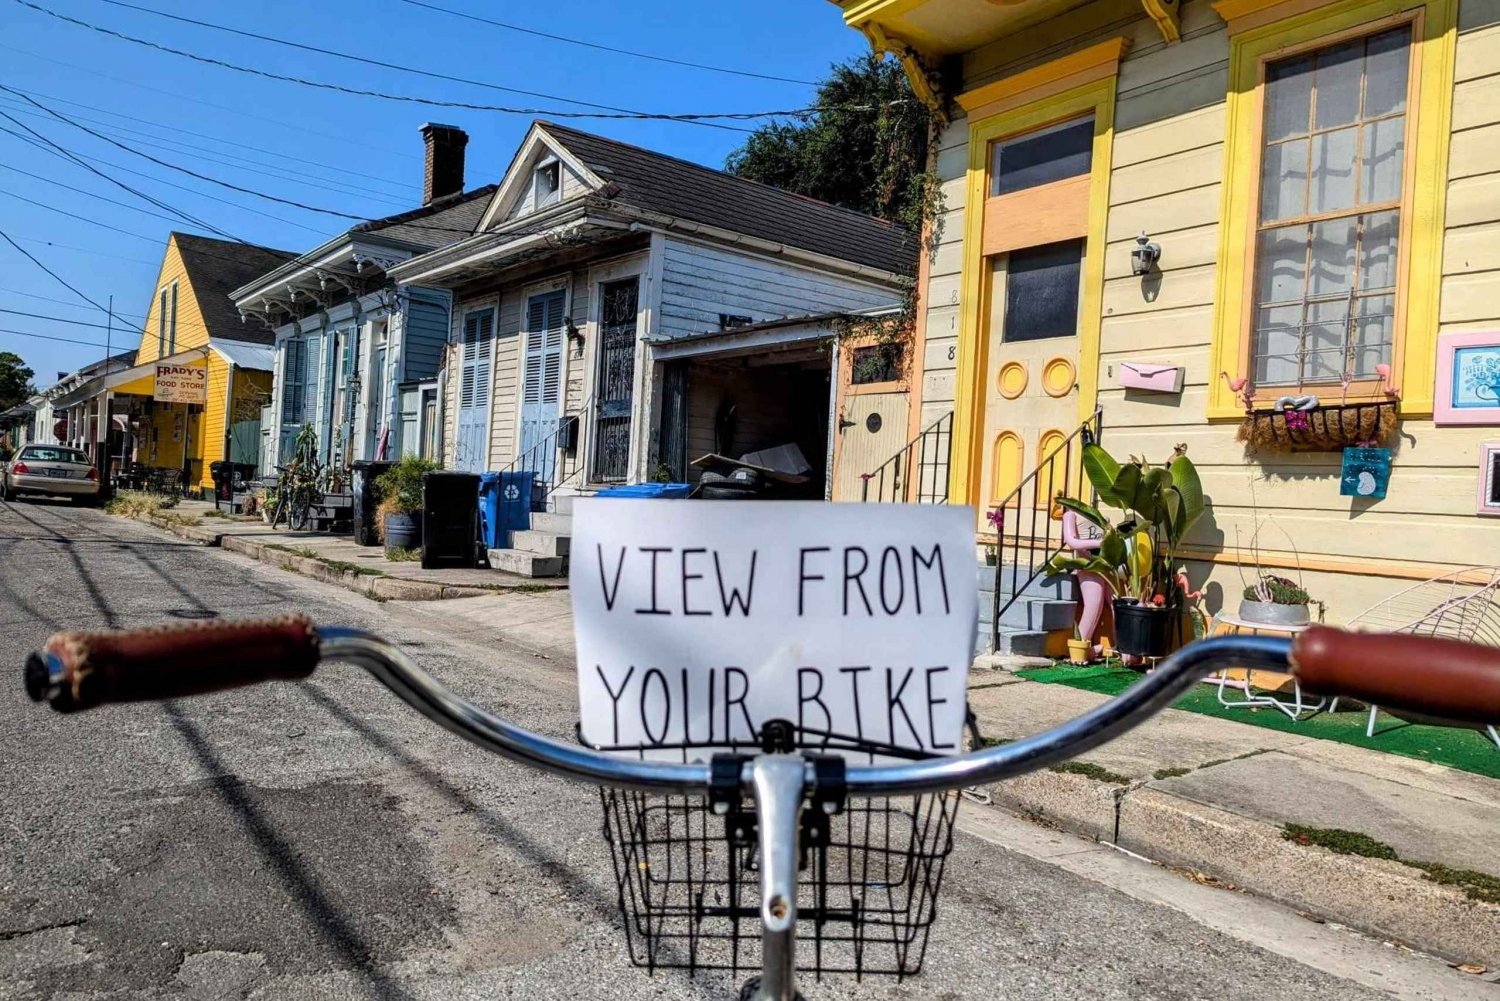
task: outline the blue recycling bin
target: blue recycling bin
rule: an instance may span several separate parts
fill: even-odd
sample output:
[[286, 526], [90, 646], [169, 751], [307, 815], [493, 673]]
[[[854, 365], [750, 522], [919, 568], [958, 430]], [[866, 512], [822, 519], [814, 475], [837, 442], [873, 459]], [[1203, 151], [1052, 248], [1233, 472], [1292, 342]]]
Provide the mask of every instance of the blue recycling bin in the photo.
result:
[[688, 497], [692, 488], [688, 483], [670, 483], [648, 482], [606, 488], [599, 490], [596, 496], [602, 497], [646, 499], [683, 499]]
[[511, 532], [529, 530], [534, 474], [531, 470], [508, 472], [487, 472], [480, 474], [478, 493], [482, 535], [487, 549], [509, 548]]

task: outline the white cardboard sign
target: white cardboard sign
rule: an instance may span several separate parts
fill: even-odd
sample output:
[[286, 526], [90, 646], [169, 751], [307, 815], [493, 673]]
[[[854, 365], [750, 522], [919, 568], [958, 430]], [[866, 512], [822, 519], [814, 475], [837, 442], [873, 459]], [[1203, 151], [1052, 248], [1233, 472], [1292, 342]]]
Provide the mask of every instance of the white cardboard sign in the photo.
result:
[[592, 746], [661, 748], [649, 756], [681, 758], [680, 745], [744, 746], [768, 719], [786, 719], [804, 728], [933, 753], [958, 752], [977, 618], [973, 511], [962, 507], [805, 502], [640, 500], [580, 498], [574, 508], [570, 582], [575, 624], [582, 738]]

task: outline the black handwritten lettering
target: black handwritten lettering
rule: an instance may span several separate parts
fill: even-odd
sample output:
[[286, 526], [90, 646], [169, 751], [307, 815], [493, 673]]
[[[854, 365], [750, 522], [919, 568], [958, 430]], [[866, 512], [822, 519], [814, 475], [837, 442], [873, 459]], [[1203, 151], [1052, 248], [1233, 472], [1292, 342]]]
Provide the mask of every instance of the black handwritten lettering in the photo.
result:
[[640, 547], [640, 551], [651, 555], [651, 589], [650, 608], [636, 608], [635, 613], [641, 615], [670, 615], [668, 610], [660, 608], [658, 603], [657, 568], [660, 554], [671, 552], [670, 547]]
[[704, 579], [704, 574], [689, 572], [688, 561], [690, 555], [702, 555], [708, 551], [703, 548], [686, 548], [681, 551], [682, 603], [684, 616], [708, 616], [712, 613], [708, 610], [702, 610], [690, 608], [689, 595], [689, 581]]
[[863, 738], [864, 734], [859, 693], [859, 674], [871, 670], [871, 666], [850, 666], [838, 668], [839, 673], [849, 675], [854, 712], [857, 737]]
[[[879, 591], [881, 606], [887, 615], [894, 615], [901, 610], [904, 598], [904, 573], [901, 562], [901, 555], [898, 549], [892, 546], [887, 546], [881, 555]], [[891, 578], [889, 566], [894, 564], [895, 590], [894, 606], [887, 598], [888, 584]]]
[[[844, 549], [844, 580], [843, 613], [846, 618], [849, 614], [849, 585], [852, 580], [858, 589], [860, 598], [863, 602], [867, 615], [873, 615], [873, 609], [866, 594], [862, 578], [869, 566], [869, 558], [867, 553], [862, 547], [852, 546]], [[851, 557], [857, 553], [861, 562], [858, 570], [851, 573]]]
[[[644, 673], [641, 689], [640, 706], [640, 719], [643, 732], [651, 744], [662, 744], [670, 730], [672, 710], [669, 686], [662, 672], [654, 667]], [[649, 697], [649, 687], [654, 676], [661, 688], [661, 699], [664, 709], [661, 735], [653, 735], [647, 715], [647, 705]]]
[[602, 666], [596, 664], [596, 669], [606, 690], [611, 697], [613, 713], [613, 731], [612, 744], [618, 745], [620, 737], [619, 732], [619, 701], [634, 672], [634, 666], [630, 667], [625, 676], [622, 680], [618, 692], [611, 688], [607, 677]]
[[603, 546], [598, 544], [599, 571], [602, 591], [605, 601], [607, 611], [612, 611], [618, 592], [623, 565], [626, 554], [626, 547], [621, 547], [612, 590], [606, 581], [603, 557]]
[[758, 550], [751, 553], [748, 576], [743, 595], [737, 586], [732, 586], [726, 595], [723, 572], [717, 550], [714, 555], [715, 570], [725, 617], [731, 616], [733, 607], [738, 603], [741, 616], [749, 617], [753, 592], [756, 563]]
[[[746, 739], [754, 739], [755, 727], [745, 706], [745, 700], [748, 694], [748, 674], [738, 667], [725, 667], [725, 699], [723, 715], [725, 731], [724, 741], [731, 744], [736, 742], [730, 720], [732, 706], [738, 705], [747, 730]], [[733, 687], [731, 680], [737, 677], [740, 681], [740, 692], [736, 695], [732, 693]]]
[[924, 558], [914, 545], [911, 551], [913, 562], [913, 590], [916, 610], [919, 615], [922, 611], [919, 565], [924, 566], [930, 570], [936, 565], [939, 580], [942, 590], [944, 610], [945, 614], [951, 614], [941, 547], [935, 544], [929, 558]]
[[923, 748], [921, 737], [916, 730], [902, 701], [904, 690], [914, 671], [914, 668], [908, 668], [903, 676], [899, 686], [892, 690], [892, 682], [893, 668], [886, 668], [886, 696], [889, 740], [892, 745], [902, 746], [897, 738], [895, 728], [895, 714], [899, 710], [907, 728], [916, 743], [918, 750]]
[[[823, 674], [817, 668], [805, 667], [797, 669], [798, 704], [798, 729], [805, 729], [804, 706], [809, 703], [815, 703], [822, 712], [823, 722], [818, 729], [831, 730], [833, 722], [831, 712], [821, 696], [824, 685]], [[816, 681], [816, 688], [810, 695], [806, 694], [804, 687], [804, 678], [809, 676]]]
[[714, 715], [713, 711], [715, 703], [716, 673], [711, 667], [708, 672], [708, 697], [705, 714], [708, 721], [708, 741], [711, 745], [715, 742], [714, 721]]
[[804, 547], [799, 550], [799, 574], [798, 615], [803, 616], [805, 607], [805, 584], [809, 581], [820, 581], [826, 579], [820, 574], [812, 575], [807, 572], [806, 561], [809, 553], [825, 553], [830, 551], [830, 547]]
[[940, 674], [948, 672], [949, 668], [945, 666], [926, 668], [925, 675], [929, 729], [929, 744], [932, 749], [952, 749], [955, 745], [951, 742], [939, 742], [935, 727], [934, 718], [934, 706], [946, 704], [949, 700], [945, 698], [933, 698], [933, 674]]
[[691, 728], [693, 717], [691, 702], [689, 678], [690, 674], [689, 669], [685, 667], [681, 669], [681, 682], [683, 725], [683, 742], [689, 744], [694, 743]]

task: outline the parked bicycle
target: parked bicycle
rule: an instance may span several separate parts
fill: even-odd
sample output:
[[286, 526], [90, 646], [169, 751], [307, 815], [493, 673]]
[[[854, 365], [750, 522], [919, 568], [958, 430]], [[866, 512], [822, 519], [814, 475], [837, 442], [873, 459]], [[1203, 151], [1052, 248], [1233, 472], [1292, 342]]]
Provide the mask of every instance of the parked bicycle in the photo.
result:
[[304, 531], [312, 522], [312, 509], [323, 501], [324, 471], [317, 458], [318, 438], [313, 426], [304, 424], [294, 440], [294, 454], [289, 464], [276, 466], [278, 477], [274, 490], [267, 496], [261, 510], [263, 522], [274, 528], [284, 520], [291, 531]]
[[[1349, 633], [1318, 625], [1293, 640], [1260, 636], [1215, 637], [1183, 648], [1123, 694], [1052, 730], [1007, 744], [949, 757], [893, 761], [895, 749], [871, 747], [776, 721], [761, 727], [761, 745], [708, 755], [683, 746], [677, 760], [652, 759], [552, 740], [519, 727], [455, 695], [386, 641], [357, 629], [317, 626], [301, 615], [260, 622], [222, 622], [123, 633], [60, 633], [27, 660], [23, 676], [30, 697], [64, 713], [131, 701], [173, 699], [271, 680], [306, 679], [320, 663], [343, 661], [363, 668], [422, 715], [487, 750], [540, 770], [599, 786], [632, 960], [649, 968], [759, 970], [740, 990], [741, 1001], [793, 1001], [797, 971], [914, 974], [920, 970], [953, 835], [959, 789], [1017, 776], [1086, 752], [1142, 723], [1212, 671], [1235, 666], [1294, 672], [1303, 688], [1471, 725], [1500, 720], [1500, 649], [1429, 637]], [[862, 765], [829, 750], [868, 756]]]

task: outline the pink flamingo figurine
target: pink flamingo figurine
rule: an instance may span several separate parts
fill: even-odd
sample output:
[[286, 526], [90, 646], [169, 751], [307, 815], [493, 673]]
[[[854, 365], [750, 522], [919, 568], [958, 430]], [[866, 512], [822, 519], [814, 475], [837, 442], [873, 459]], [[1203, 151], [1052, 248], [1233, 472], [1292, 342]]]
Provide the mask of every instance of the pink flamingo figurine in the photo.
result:
[[[1090, 571], [1076, 571], [1075, 576], [1079, 589], [1080, 599], [1076, 622], [1079, 638], [1092, 644], [1092, 651], [1095, 656], [1102, 656], [1104, 652], [1100, 644], [1092, 641], [1101, 627], [1112, 636], [1114, 630], [1111, 600], [1113, 596], [1112, 588], [1104, 576]], [[1065, 510], [1062, 516], [1063, 542], [1078, 555], [1086, 556], [1098, 551], [1101, 544], [1100, 538], [1087, 536], [1081, 528], [1079, 517], [1072, 510]]]
[[1399, 398], [1400, 393], [1398, 388], [1392, 384], [1392, 374], [1390, 365], [1386, 363], [1380, 363], [1376, 365], [1376, 372], [1380, 376], [1382, 383], [1385, 388], [1385, 394], [1393, 398]]
[[1252, 408], [1255, 392], [1254, 386], [1246, 376], [1233, 378], [1225, 371], [1221, 371], [1220, 376], [1225, 380], [1229, 387], [1239, 398], [1248, 411]]

